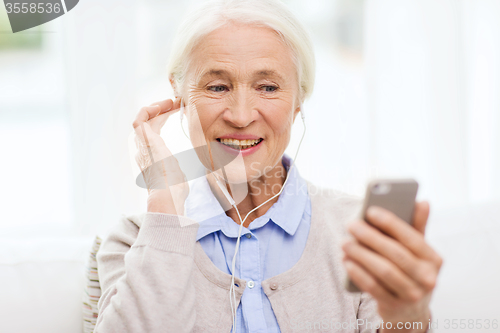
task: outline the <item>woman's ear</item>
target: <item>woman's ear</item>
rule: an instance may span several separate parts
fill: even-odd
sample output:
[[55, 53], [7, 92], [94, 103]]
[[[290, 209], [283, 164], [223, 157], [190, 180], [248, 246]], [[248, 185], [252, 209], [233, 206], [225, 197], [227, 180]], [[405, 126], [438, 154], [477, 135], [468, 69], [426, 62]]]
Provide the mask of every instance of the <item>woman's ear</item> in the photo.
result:
[[184, 102], [181, 97], [177, 96], [176, 97], [174, 101], [174, 108], [179, 109], [180, 114], [180, 118], [181, 124], [185, 115], [183, 114], [185, 113]]
[[174, 109], [180, 108], [183, 105], [180, 103], [184, 103], [183, 99], [181, 97], [177, 96], [176, 96], [174, 100]]
[[178, 90], [178, 88], [176, 82], [171, 74], [169, 77], [169, 81], [171, 85], [174, 92], [176, 98], [179, 98], [180, 94]]
[[[177, 84], [172, 75], [170, 75], [169, 78], [170, 83], [173, 89], [175, 97], [174, 104], [174, 108], [180, 108], [183, 102], [183, 101], [178, 90]], [[185, 110], [181, 110], [181, 117], [183, 116], [182, 112]]]
[[303, 115], [303, 108], [302, 103], [299, 103], [296, 109], [294, 111], [293, 118], [294, 122], [297, 115], [300, 111], [301, 115]]

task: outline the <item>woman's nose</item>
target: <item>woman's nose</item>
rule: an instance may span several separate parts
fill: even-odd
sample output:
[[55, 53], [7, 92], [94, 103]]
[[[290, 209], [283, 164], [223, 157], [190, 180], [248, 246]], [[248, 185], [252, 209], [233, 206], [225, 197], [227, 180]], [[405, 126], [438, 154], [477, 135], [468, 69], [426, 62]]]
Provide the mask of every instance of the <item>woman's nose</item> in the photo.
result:
[[235, 93], [232, 97], [228, 107], [224, 113], [223, 119], [228, 122], [235, 127], [242, 128], [247, 126], [251, 124], [255, 119], [256, 114], [256, 110], [254, 110], [254, 104], [251, 97], [248, 93], [241, 91]]

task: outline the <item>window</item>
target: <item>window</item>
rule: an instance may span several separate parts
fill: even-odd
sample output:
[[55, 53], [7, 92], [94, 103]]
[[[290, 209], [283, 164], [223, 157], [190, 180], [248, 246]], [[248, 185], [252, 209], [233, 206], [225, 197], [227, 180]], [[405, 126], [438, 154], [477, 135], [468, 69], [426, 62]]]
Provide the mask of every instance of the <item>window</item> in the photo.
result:
[[72, 204], [70, 154], [70, 135], [67, 114], [65, 110], [66, 96], [62, 50], [63, 37], [59, 29], [61, 22], [56, 21], [22, 32], [12, 34], [6, 13], [2, 10], [0, 15], [0, 149], [2, 156], [0, 166], [2, 181], [0, 188], [0, 199], [3, 217], [0, 223], [0, 230], [13, 232], [34, 233], [40, 230], [58, 229], [71, 226], [72, 221]]

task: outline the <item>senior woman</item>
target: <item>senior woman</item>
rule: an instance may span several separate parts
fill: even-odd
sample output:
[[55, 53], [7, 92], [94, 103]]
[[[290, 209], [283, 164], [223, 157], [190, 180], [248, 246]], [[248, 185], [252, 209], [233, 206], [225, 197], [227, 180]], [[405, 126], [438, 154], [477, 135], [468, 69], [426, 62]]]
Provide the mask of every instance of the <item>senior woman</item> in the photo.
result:
[[[160, 178], [149, 183], [166, 182], [163, 186], [149, 186], [148, 191], [147, 213], [122, 219], [102, 245], [97, 257], [102, 290], [96, 332], [288, 332], [301, 331], [384, 332], [389, 331], [426, 332], [430, 318], [429, 304], [442, 260], [423, 238], [429, 210], [426, 202], [415, 204], [414, 229], [387, 211], [374, 209], [369, 212], [370, 225], [356, 218], [361, 206], [360, 199], [334, 191], [321, 189], [302, 179], [292, 161], [284, 152], [290, 140], [292, 124], [301, 111], [302, 103], [312, 92], [314, 77], [314, 58], [307, 34], [287, 8], [276, 0], [210, 1], [186, 19], [175, 42], [169, 68], [170, 81], [176, 94], [175, 100], [165, 100], [141, 109], [133, 125], [139, 141], [147, 146], [149, 161], [137, 158], [145, 177], [152, 177], [146, 170], [155, 161], [164, 161], [172, 155], [158, 134], [169, 116], [182, 106], [194, 147], [208, 147], [198, 157], [209, 172], [189, 188], [177, 163], [161, 163]], [[239, 158], [244, 180], [244, 195], [231, 204], [237, 188], [218, 179], [213, 152], [218, 149]], [[347, 274], [363, 292], [357, 293], [346, 292], [344, 284]], [[230, 297], [230, 290], [234, 290], [235, 305]], [[233, 262], [233, 254], [238, 245], [239, 251]], [[248, 216], [242, 227], [242, 216]]]

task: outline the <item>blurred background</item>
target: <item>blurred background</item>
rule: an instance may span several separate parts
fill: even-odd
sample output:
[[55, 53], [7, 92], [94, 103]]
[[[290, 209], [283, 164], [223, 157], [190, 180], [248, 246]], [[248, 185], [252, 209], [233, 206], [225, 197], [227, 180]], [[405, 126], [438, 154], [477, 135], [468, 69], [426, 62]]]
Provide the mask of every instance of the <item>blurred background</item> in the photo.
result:
[[[375, 177], [413, 177], [420, 182], [419, 198], [431, 201], [431, 213], [427, 238], [446, 260], [432, 304], [433, 318], [438, 320], [437, 332], [446, 331], [445, 319], [500, 320], [500, 308], [492, 301], [500, 296], [500, 222], [500, 0], [286, 0], [287, 4], [309, 30], [314, 43], [317, 65], [315, 92], [305, 104], [307, 131], [297, 162], [301, 175], [314, 183], [362, 196], [368, 180]], [[64, 16], [36, 28], [12, 34], [4, 6], [0, 6], [0, 172], [2, 178], [0, 189], [0, 284], [0, 313], [34, 318], [53, 332], [77, 332], [81, 324], [81, 295], [85, 260], [95, 235], [105, 236], [121, 215], [144, 212], [146, 207], [146, 192], [135, 185], [135, 173], [129, 151], [133, 120], [140, 107], [173, 96], [166, 73], [166, 65], [175, 31], [184, 13], [199, 1], [146, 0], [84, 0]], [[177, 113], [166, 124], [164, 136], [174, 153], [190, 146], [181, 131]], [[0, 320], [0, 331], [29, 332], [18, 322]], [[303, 126], [298, 122], [287, 154], [294, 156]], [[459, 332], [496, 332], [500, 330], [467, 326]], [[45, 276], [51, 284], [33, 283], [37, 276]], [[54, 313], [67, 314], [65, 321], [54, 319]], [[52, 296], [47, 299], [41, 290], [50, 291]]]

